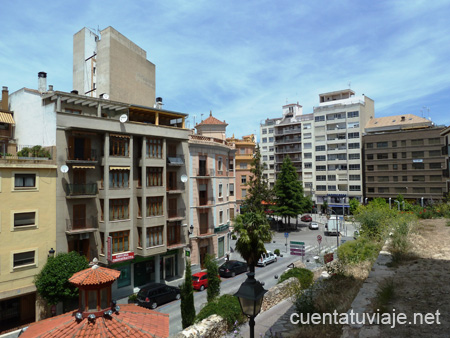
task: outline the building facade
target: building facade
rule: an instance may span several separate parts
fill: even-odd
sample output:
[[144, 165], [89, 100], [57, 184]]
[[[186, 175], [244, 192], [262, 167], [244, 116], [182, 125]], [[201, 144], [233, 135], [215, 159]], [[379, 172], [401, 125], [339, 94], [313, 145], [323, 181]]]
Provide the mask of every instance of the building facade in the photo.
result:
[[376, 197], [384, 198], [395, 206], [394, 200], [399, 194], [412, 203], [422, 204], [431, 204], [436, 201], [442, 200], [446, 191], [446, 180], [443, 174], [443, 170], [446, 166], [446, 161], [442, 153], [445, 139], [441, 134], [443, 127], [435, 127], [431, 121], [410, 114], [370, 119], [366, 126], [366, 134], [363, 138], [364, 147], [365, 185], [365, 198], [369, 201]]
[[213, 255], [219, 262], [223, 261], [230, 250], [230, 226], [235, 215], [236, 203], [235, 154], [235, 149], [234, 145], [226, 141], [226, 123], [214, 118], [211, 113], [208, 118], [196, 125], [197, 133], [189, 135], [190, 167], [189, 171], [190, 213], [191, 232], [190, 237], [192, 271], [197, 272], [204, 268], [205, 259], [207, 254]]
[[444, 138], [444, 146], [442, 149], [442, 155], [443, 153], [445, 159], [446, 165], [443, 170], [443, 175], [446, 182], [446, 193], [447, 197], [450, 192], [450, 139], [450, 127], [446, 127], [441, 133], [441, 137], [442, 135]]
[[264, 177], [267, 181], [270, 188], [274, 187], [276, 179], [275, 174], [275, 125], [281, 118], [275, 118], [273, 119], [266, 119], [260, 126], [260, 143], [259, 143], [261, 155], [261, 160], [265, 165], [263, 172]]

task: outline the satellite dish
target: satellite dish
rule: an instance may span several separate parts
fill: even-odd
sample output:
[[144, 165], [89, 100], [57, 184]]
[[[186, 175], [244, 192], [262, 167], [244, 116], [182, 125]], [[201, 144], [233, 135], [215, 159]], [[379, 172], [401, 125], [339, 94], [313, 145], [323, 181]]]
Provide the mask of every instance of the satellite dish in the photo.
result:
[[181, 182], [183, 182], [183, 183], [187, 182], [188, 179], [187, 175], [183, 174], [181, 177]]
[[107, 99], [105, 100], [109, 99], [109, 95], [106, 93], [103, 94], [103, 99]]
[[121, 123], [124, 123], [128, 120], [128, 116], [126, 114], [122, 114], [119, 119]]
[[67, 165], [63, 165], [60, 167], [60, 171], [63, 173], [67, 173], [69, 171], [69, 167]]

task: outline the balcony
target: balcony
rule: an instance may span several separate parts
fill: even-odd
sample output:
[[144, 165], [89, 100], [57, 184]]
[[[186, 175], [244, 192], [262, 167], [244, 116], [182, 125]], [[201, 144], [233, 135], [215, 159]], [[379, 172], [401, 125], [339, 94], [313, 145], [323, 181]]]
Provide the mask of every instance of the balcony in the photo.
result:
[[200, 168], [196, 168], [196, 176], [199, 177], [210, 177], [214, 176], [215, 172], [214, 169], [201, 168], [200, 166]]
[[177, 248], [180, 248], [186, 246], [186, 238], [184, 228], [177, 222], [178, 223], [170, 224], [170, 222], [167, 226], [167, 233], [166, 231], [167, 239], [167, 249], [170, 250]]
[[197, 200], [197, 206], [200, 207], [212, 207], [215, 203], [215, 199], [212, 197], [206, 198], [208, 197], [199, 197]]
[[282, 144], [302, 143], [302, 139], [300, 138], [296, 138], [288, 139], [280, 138], [282, 139], [277, 139], [275, 140], [275, 144], [279, 145]]
[[66, 234], [76, 234], [94, 232], [98, 229], [98, 220], [96, 216], [91, 216], [93, 217], [77, 218], [72, 218], [66, 219]]
[[171, 221], [182, 220], [185, 218], [185, 210], [184, 208], [174, 209], [170, 209], [169, 207], [168, 211], [168, 215], [167, 219]]
[[278, 153], [293, 153], [302, 152], [302, 151], [301, 147], [295, 147], [291, 148], [281, 149], [277, 148], [275, 151], [276, 155]]
[[229, 222], [225, 223], [227, 224], [223, 224], [218, 227], [215, 227], [214, 229], [214, 233], [216, 233], [224, 231], [229, 229]]
[[68, 148], [66, 149], [67, 153], [67, 163], [90, 163], [97, 162], [98, 160], [98, 151], [95, 149], [90, 149], [90, 152], [82, 152], [78, 153]]
[[235, 158], [236, 161], [241, 160], [253, 160], [254, 156], [254, 154], [237, 154], [236, 153]]
[[180, 167], [185, 165], [185, 162], [184, 155], [180, 154], [175, 154], [177, 155], [168, 155], [167, 158], [167, 165], [170, 166]]
[[185, 190], [185, 184], [181, 182], [179, 182], [175, 184], [170, 184], [166, 186], [166, 190], [168, 194], [180, 194], [184, 192]]
[[69, 198], [91, 198], [96, 196], [98, 192], [97, 185], [97, 183], [91, 183], [87, 184], [67, 184], [66, 187], [66, 197]]
[[277, 136], [282, 135], [296, 134], [300, 134], [302, 133], [302, 129], [300, 128], [295, 128], [297, 129], [280, 130], [275, 131], [275, 135]]

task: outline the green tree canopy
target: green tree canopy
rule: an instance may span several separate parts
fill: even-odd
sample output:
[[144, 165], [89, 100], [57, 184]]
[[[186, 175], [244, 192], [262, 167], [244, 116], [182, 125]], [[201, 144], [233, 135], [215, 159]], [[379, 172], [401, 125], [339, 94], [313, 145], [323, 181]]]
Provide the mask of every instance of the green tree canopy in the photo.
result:
[[196, 314], [194, 302], [194, 298], [192, 280], [191, 264], [189, 259], [186, 257], [185, 264], [185, 281], [180, 285], [180, 289], [181, 301], [180, 305], [182, 321], [182, 327], [183, 329], [193, 324], [195, 319]]
[[270, 242], [272, 238], [272, 233], [269, 224], [265, 215], [263, 212], [249, 212], [237, 215], [235, 219], [234, 232], [238, 234], [238, 238], [236, 244], [236, 251], [240, 253], [240, 254], [250, 267], [250, 271], [254, 272], [254, 268], [262, 253], [266, 252], [264, 244], [266, 242]]
[[350, 212], [353, 216], [354, 215], [358, 208], [360, 204], [360, 202], [355, 198], [351, 198], [349, 202]]
[[38, 292], [50, 305], [55, 305], [60, 302], [72, 301], [78, 297], [78, 289], [68, 281], [74, 274], [89, 267], [89, 265], [85, 257], [80, 255], [74, 251], [67, 253], [60, 253], [53, 257], [49, 257], [47, 262], [38, 275], [36, 275], [34, 282]]
[[265, 211], [265, 210], [269, 204], [262, 204], [263, 201], [270, 203], [273, 198], [273, 194], [270, 188], [269, 188], [267, 180], [264, 178], [263, 174], [264, 166], [265, 164], [261, 162], [261, 155], [259, 146], [257, 146], [253, 161], [252, 162], [250, 171], [252, 174], [249, 178], [247, 185], [247, 194], [246, 198], [243, 203], [244, 210], [251, 212]]
[[208, 302], [212, 301], [220, 295], [220, 285], [221, 281], [219, 276], [218, 265], [213, 255], [206, 254], [206, 258], [205, 263], [207, 270], [208, 287], [207, 290], [207, 300]]

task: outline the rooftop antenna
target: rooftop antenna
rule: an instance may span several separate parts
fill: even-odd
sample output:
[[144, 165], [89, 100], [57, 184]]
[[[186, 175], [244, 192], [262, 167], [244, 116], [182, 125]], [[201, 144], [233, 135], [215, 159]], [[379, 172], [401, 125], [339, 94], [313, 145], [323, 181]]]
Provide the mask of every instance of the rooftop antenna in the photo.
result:
[[205, 114], [201, 113], [201, 122], [203, 122], [203, 115]]
[[351, 81], [349, 81], [348, 84], [349, 89], [351, 89]]
[[196, 124], [195, 123], [196, 115], [193, 115], [193, 126], [195, 127]]

